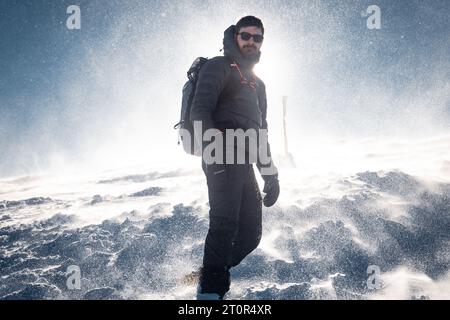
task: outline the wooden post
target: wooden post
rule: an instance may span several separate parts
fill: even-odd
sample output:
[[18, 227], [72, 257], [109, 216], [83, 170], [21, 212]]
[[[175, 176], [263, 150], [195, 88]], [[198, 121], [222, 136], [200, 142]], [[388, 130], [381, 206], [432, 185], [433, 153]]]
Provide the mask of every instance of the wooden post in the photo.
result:
[[287, 157], [289, 156], [288, 147], [287, 133], [286, 126], [286, 122], [287, 104], [287, 96], [283, 96], [282, 98], [283, 108], [283, 126], [284, 138], [284, 142], [285, 156]]

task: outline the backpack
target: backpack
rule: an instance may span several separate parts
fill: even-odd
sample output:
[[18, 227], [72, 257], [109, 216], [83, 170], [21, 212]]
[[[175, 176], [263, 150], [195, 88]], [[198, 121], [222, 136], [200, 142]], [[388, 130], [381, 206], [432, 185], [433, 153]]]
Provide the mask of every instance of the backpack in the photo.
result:
[[198, 57], [192, 64], [187, 73], [188, 80], [183, 87], [182, 92], [182, 98], [180, 120], [177, 124], [174, 125], [174, 129], [178, 129], [179, 136], [178, 143], [182, 142], [183, 148], [186, 153], [197, 156], [201, 156], [202, 152], [201, 147], [195, 141], [193, 124], [190, 118], [191, 107], [195, 94], [198, 77], [201, 68], [209, 59], [202, 57]]

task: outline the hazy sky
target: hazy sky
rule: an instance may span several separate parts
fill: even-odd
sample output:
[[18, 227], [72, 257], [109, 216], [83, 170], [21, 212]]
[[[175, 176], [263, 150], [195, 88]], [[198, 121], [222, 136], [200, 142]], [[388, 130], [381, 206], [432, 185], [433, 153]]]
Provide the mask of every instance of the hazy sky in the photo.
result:
[[[293, 140], [332, 136], [354, 137], [358, 136], [445, 131], [450, 121], [450, 40], [450, 2], [445, 0], [413, 1], [196, 1], [80, 1], [0, 0], [0, 177], [28, 173], [57, 164], [81, 161], [103, 162], [112, 158], [124, 162], [155, 157], [164, 158], [176, 151], [176, 134], [171, 126], [178, 120], [181, 91], [187, 69], [195, 57], [220, 55], [223, 30], [243, 15], [253, 14], [262, 18], [266, 28], [266, 38], [258, 73], [266, 83], [269, 97], [269, 126], [272, 130], [275, 150], [280, 132], [280, 103], [282, 95], [289, 95], [289, 131]], [[381, 8], [381, 30], [368, 30], [363, 13], [371, 3]], [[67, 7], [73, 3], [81, 7], [81, 30], [66, 29]]]

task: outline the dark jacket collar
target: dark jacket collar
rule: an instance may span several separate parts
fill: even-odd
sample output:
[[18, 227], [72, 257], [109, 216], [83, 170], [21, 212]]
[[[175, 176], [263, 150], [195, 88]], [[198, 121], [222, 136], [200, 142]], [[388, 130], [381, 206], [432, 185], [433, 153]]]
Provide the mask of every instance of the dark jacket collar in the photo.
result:
[[252, 69], [254, 65], [258, 63], [260, 58], [261, 52], [259, 52], [256, 56], [251, 59], [247, 58], [242, 55], [234, 38], [234, 36], [236, 33], [236, 26], [234, 25], [229, 26], [224, 32], [223, 47], [224, 45], [224, 56], [228, 57], [232, 60], [236, 61], [242, 68], [248, 69]]

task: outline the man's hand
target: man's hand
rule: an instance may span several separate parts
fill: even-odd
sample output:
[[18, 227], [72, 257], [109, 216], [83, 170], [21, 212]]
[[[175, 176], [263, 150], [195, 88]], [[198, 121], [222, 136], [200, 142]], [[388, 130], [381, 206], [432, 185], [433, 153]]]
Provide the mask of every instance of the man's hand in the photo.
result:
[[264, 196], [263, 201], [264, 206], [269, 207], [273, 206], [277, 200], [280, 192], [280, 188], [278, 178], [278, 174], [274, 174], [276, 175], [263, 176], [265, 183], [263, 190], [263, 192], [267, 194]]

